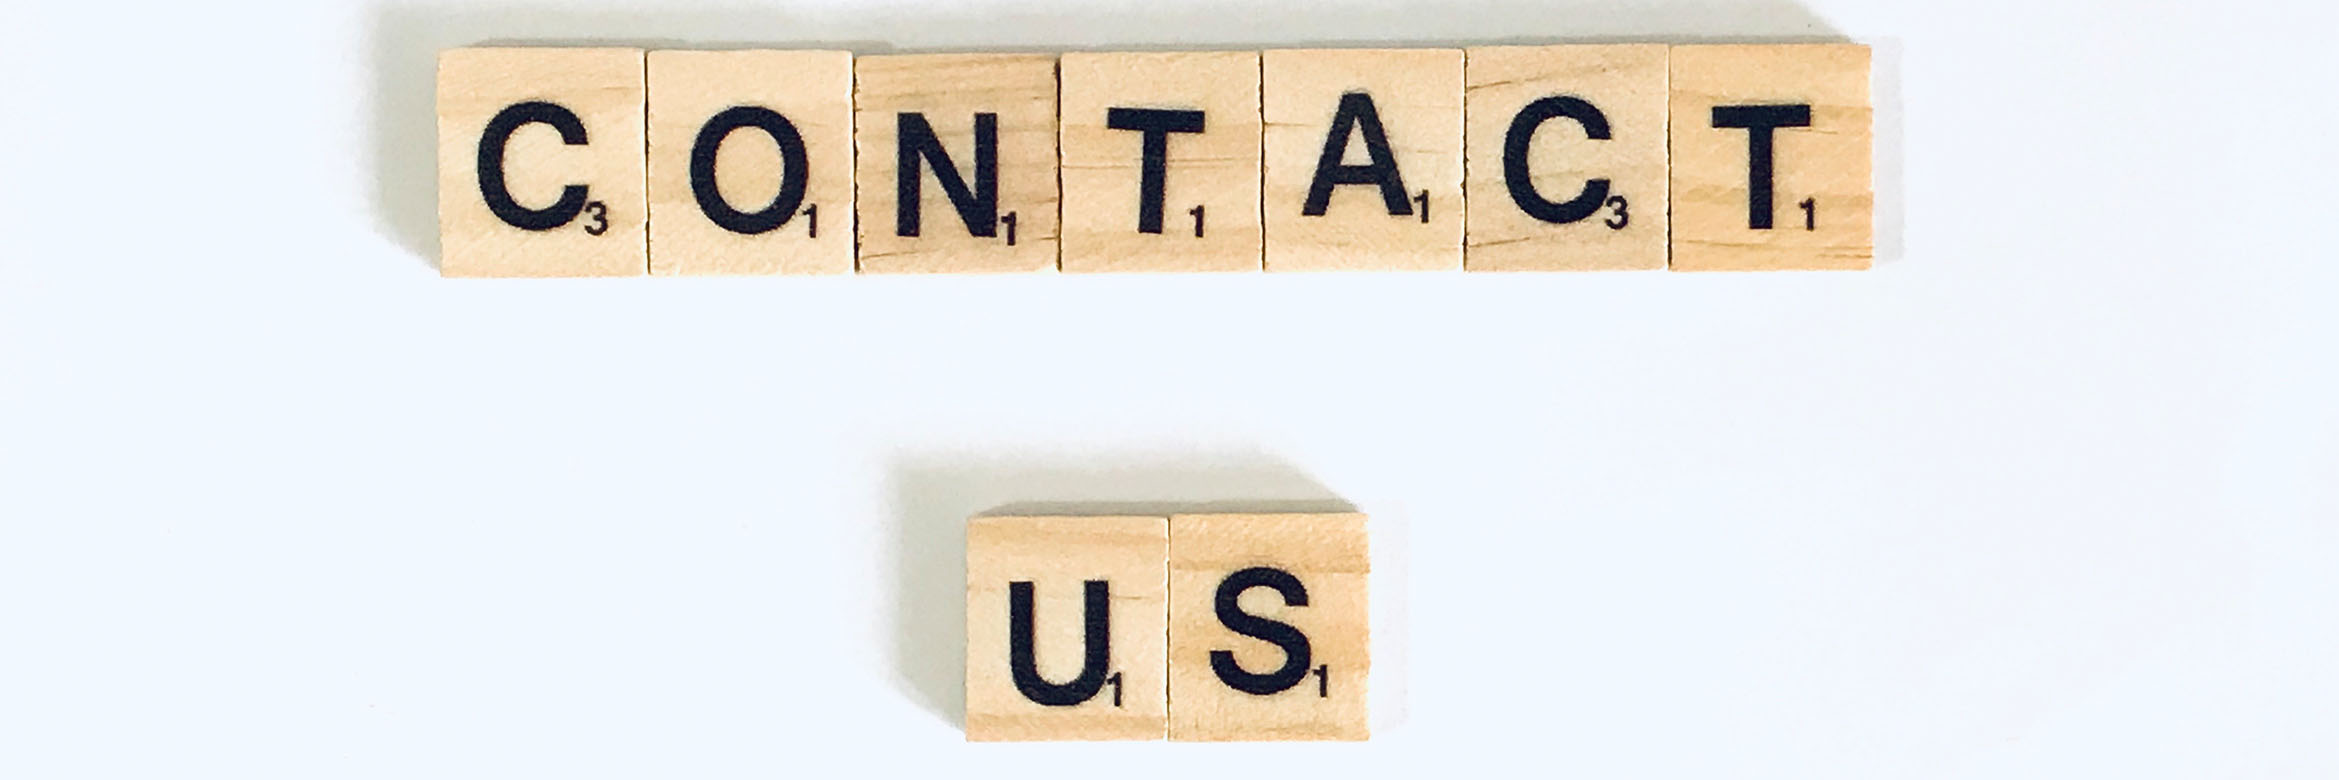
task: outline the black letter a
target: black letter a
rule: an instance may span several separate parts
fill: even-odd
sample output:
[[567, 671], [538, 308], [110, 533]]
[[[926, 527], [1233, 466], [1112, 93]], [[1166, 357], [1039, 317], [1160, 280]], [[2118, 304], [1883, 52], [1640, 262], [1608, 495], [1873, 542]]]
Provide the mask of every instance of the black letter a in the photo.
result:
[[[1377, 184], [1389, 215], [1396, 216], [1412, 215], [1412, 209], [1388, 140], [1371, 96], [1363, 92], [1351, 92], [1343, 95], [1337, 108], [1302, 213], [1306, 216], [1324, 216], [1334, 185]], [[1343, 165], [1342, 161], [1349, 137], [1353, 132], [1361, 132], [1369, 160], [1366, 165]]]
[[1093, 698], [1103, 686], [1109, 661], [1109, 583], [1092, 579], [1084, 584], [1084, 662], [1080, 674], [1068, 684], [1050, 684], [1037, 671], [1034, 645], [1033, 582], [1013, 582], [1009, 583], [1009, 650], [1011, 673], [1017, 689], [1030, 700], [1046, 706], [1074, 706]]

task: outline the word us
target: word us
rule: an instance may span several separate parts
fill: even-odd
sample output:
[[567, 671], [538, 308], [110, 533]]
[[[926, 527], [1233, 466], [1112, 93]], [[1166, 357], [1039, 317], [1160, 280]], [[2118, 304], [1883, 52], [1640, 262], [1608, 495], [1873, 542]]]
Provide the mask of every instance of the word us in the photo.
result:
[[1221, 514], [1141, 517], [977, 517], [967, 528], [966, 736], [971, 740], [1362, 740], [1368, 737], [1366, 684], [1369, 668], [1367, 579], [1370, 571], [1365, 516], [1353, 514]]
[[650, 51], [615, 48], [465, 48], [441, 52], [437, 84], [442, 275], [468, 277], [1004, 272], [1410, 270], [1474, 271], [1867, 269], [1874, 251], [1869, 49], [1854, 44], [1690, 45], [1627, 44], [1430, 49], [854, 56], [842, 51]]

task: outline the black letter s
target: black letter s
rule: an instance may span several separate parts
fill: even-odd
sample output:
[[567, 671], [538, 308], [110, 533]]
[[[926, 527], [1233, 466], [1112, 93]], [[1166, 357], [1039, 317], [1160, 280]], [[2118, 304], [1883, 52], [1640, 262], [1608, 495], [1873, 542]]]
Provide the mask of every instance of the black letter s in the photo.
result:
[[1299, 579], [1281, 569], [1254, 567], [1235, 572], [1222, 581], [1214, 597], [1217, 618], [1230, 630], [1277, 645], [1286, 653], [1286, 663], [1274, 672], [1262, 675], [1245, 671], [1236, 662], [1231, 651], [1213, 650], [1210, 655], [1213, 670], [1222, 682], [1235, 689], [1255, 695], [1270, 695], [1291, 689], [1305, 679], [1312, 660], [1308, 637], [1290, 624], [1241, 612], [1237, 602], [1241, 593], [1253, 587], [1269, 587], [1279, 592], [1289, 606], [1307, 606], [1308, 594]]

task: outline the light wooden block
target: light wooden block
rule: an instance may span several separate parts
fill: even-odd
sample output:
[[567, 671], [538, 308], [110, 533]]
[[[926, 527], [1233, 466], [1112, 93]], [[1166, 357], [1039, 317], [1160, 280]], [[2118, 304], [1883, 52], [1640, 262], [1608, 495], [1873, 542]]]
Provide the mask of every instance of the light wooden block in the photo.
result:
[[1060, 62], [1063, 217], [1062, 270], [1069, 272], [1126, 271], [1256, 271], [1261, 269], [1260, 162], [1259, 58], [1256, 52], [1176, 52], [1168, 53], [1066, 53]]
[[[1350, 270], [1448, 270], [1461, 268], [1463, 229], [1463, 53], [1456, 49], [1410, 49], [1402, 50], [1273, 50], [1262, 53], [1265, 239], [1264, 266], [1267, 271]], [[1347, 171], [1347, 183], [1329, 185], [1329, 197], [1311, 198], [1321, 169]], [[1386, 138], [1387, 160], [1377, 160], [1369, 153], [1374, 127]], [[1368, 164], [1394, 164], [1397, 176], [1367, 181]], [[1372, 117], [1338, 123], [1344, 103], [1354, 109], [1369, 105]]]
[[[1869, 49], [1858, 44], [1728, 45], [1674, 47], [1670, 55], [1673, 219], [1672, 268], [1678, 270], [1866, 269], [1873, 255], [1872, 116]], [[1760, 183], [1769, 183], [1767, 204]]]
[[[1058, 189], [1056, 56], [1050, 54], [927, 54], [860, 57], [855, 63], [859, 270], [875, 273], [1030, 272], [1055, 270], [1058, 257]], [[915, 155], [918, 170], [906, 178], [899, 163], [904, 128], [922, 135], [928, 129], [950, 167], [942, 168], [931, 156]], [[988, 189], [983, 180], [978, 139], [993, 138], [995, 174]], [[913, 186], [919, 191], [910, 225], [902, 220], [903, 192]], [[966, 197], [956, 200], [948, 196], [953, 184]], [[913, 143], [910, 150], [930, 148]]]
[[1173, 516], [1170, 520], [1170, 738], [1183, 741], [1314, 740], [1362, 740], [1369, 737], [1367, 686], [1370, 665], [1367, 584], [1370, 569], [1366, 517], [1353, 514]]
[[1480, 47], [1466, 50], [1467, 227], [1465, 265], [1470, 271], [1660, 270], [1666, 268], [1668, 246], [1667, 93], [1667, 46], [1651, 44]]
[[649, 130], [650, 271], [656, 275], [844, 274], [854, 268], [852, 55], [842, 51], [675, 51], [655, 51], [648, 54]]
[[438, 59], [437, 92], [442, 276], [455, 277], [635, 276], [645, 274], [647, 207], [644, 192], [644, 52], [635, 48], [467, 48], [443, 51]]
[[[1166, 731], [1167, 527], [1164, 517], [979, 517], [969, 521], [967, 532], [966, 736], [970, 740], [1159, 740]], [[1028, 603], [1028, 666], [1014, 654], [1018, 598]]]

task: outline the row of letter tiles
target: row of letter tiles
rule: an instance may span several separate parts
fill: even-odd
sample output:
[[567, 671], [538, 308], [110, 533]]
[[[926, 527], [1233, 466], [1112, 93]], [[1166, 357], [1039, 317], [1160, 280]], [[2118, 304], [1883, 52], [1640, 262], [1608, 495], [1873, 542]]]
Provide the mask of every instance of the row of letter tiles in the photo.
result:
[[1223, 514], [1137, 517], [979, 517], [969, 521], [967, 539], [966, 736], [975, 741], [1139, 740], [1220, 741], [1361, 740], [1368, 738], [1369, 611], [1366, 587], [1370, 569], [1365, 516], [1353, 514]]
[[1866, 269], [1873, 253], [1869, 49], [1855, 44], [1707, 45], [1618, 44], [1423, 49], [861, 56], [839, 51], [653, 51], [613, 48], [466, 48], [441, 53], [438, 83], [442, 274], [487, 277], [1007, 272], [1409, 270], [1533, 271]]

